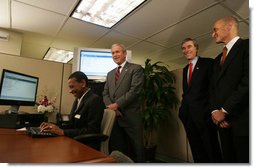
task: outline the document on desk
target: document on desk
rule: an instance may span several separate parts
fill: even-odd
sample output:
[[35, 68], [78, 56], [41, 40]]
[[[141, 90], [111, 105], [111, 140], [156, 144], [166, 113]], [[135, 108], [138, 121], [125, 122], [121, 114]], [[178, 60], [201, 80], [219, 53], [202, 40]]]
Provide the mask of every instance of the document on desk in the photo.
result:
[[27, 131], [27, 130], [24, 126], [23, 128], [17, 129], [15, 130], [18, 131]]

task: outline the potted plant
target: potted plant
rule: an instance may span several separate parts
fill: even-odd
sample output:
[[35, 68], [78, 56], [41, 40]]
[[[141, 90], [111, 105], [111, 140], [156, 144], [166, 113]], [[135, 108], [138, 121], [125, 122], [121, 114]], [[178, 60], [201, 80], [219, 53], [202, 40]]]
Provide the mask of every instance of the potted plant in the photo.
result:
[[[170, 114], [174, 107], [176, 107], [179, 102], [177, 95], [175, 93], [175, 89], [174, 84], [176, 79], [174, 74], [167, 69], [167, 65], [159, 61], [151, 65], [151, 60], [147, 59], [145, 62], [145, 66], [143, 70], [144, 72], [144, 87], [142, 96], [143, 100], [142, 110], [143, 112], [144, 136], [144, 145], [146, 153], [146, 161], [153, 160], [155, 156], [156, 146], [157, 146], [153, 141], [157, 129], [161, 121], [167, 119], [170, 115]], [[152, 154], [147, 153], [147, 151], [153, 151]]]

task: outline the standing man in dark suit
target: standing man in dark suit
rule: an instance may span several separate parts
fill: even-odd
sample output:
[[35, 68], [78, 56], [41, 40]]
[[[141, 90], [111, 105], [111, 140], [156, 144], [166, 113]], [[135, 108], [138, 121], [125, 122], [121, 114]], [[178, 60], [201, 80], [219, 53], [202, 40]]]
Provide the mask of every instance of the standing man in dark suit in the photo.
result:
[[215, 22], [213, 28], [213, 33], [212, 35], [217, 43], [224, 43], [224, 51], [215, 58], [211, 88], [211, 112], [213, 121], [218, 127], [220, 143], [224, 162], [229, 162], [249, 163], [249, 40], [243, 40], [238, 36], [239, 30], [239, 25], [236, 18], [230, 16], [219, 19]]
[[[106, 107], [116, 112], [116, 120], [113, 127], [110, 139], [110, 145], [111, 151], [117, 150], [129, 156], [136, 162], [144, 162], [143, 145], [143, 141], [141, 105], [140, 96], [142, 90], [144, 79], [143, 74], [143, 70], [141, 66], [136, 64], [130, 63], [126, 61], [127, 52], [123, 44], [113, 44], [111, 48], [113, 61], [118, 65], [118, 68], [114, 69], [107, 74], [107, 78], [104, 89], [103, 95], [103, 99]], [[131, 150], [132, 155], [129, 154]]]
[[[78, 71], [73, 73], [69, 77], [68, 82], [69, 88], [69, 92], [73, 94], [76, 98], [73, 104], [72, 109], [70, 115], [70, 125], [63, 129], [52, 123], [42, 123], [40, 127], [41, 127], [41, 131], [46, 132], [50, 132], [59, 135], [64, 135], [72, 138], [79, 135], [91, 133], [100, 133], [100, 127], [102, 119], [105, 106], [101, 98], [92, 92], [92, 91], [88, 86], [88, 77], [82, 72]], [[100, 145], [99, 143], [96, 144], [92, 143], [90, 144], [86, 144], [98, 150]]]
[[181, 105], [179, 111], [179, 116], [184, 126], [191, 149], [194, 161], [194, 162], [199, 163], [205, 163], [220, 162], [220, 156], [218, 153], [219, 149], [219, 145], [216, 137], [216, 127], [214, 126], [210, 117], [209, 104], [208, 97], [209, 99], [209, 83], [212, 72], [213, 59], [209, 58], [204, 58], [197, 56], [198, 50], [198, 44], [195, 39], [187, 38], [182, 42], [182, 52], [188, 61], [190, 63], [184, 67], [183, 72], [183, 91]]

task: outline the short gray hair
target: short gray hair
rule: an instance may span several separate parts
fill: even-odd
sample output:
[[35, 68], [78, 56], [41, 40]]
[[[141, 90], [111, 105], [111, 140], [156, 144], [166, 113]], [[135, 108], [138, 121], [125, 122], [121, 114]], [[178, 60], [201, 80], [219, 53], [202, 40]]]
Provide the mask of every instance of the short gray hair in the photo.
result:
[[118, 46], [121, 47], [123, 52], [126, 52], [126, 48], [123, 44], [117, 43], [115, 45], [114, 43], [111, 47], [111, 49], [114, 47]]

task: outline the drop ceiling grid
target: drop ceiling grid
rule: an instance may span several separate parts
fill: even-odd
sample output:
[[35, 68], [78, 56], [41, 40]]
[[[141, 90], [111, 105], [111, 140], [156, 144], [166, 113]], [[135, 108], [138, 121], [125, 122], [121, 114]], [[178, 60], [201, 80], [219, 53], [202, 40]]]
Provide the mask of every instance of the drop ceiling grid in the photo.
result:
[[65, 16], [40, 9], [14, 1], [12, 3], [12, 27], [13, 29], [17, 29], [34, 32], [40, 33], [48, 35], [55, 36], [58, 32], [58, 31], [64, 22], [66, 18]]
[[115, 28], [117, 30], [121, 32], [135, 36], [142, 39], [146, 38], [171, 24], [176, 22], [182, 18], [184, 18], [193, 13], [193, 11], [197, 11], [201, 8], [215, 2], [212, 0], [206, 0], [208, 1], [200, 0], [195, 0], [199, 2], [194, 3], [188, 0], [180, 0], [182, 1], [174, 0], [161, 0], [159, 1], [150, 1], [142, 8], [133, 15], [132, 15], [122, 23]]
[[14, 1], [22, 3], [29, 6], [33, 6], [38, 8], [43, 9], [47, 11], [52, 11], [52, 12], [61, 14], [67, 16], [71, 13], [74, 7], [75, 7], [79, 0], [12, 0]]
[[4, 28], [8, 28], [6, 29], [10, 28], [11, 24], [10, 26], [10, 9], [9, 0], [1, 0], [0, 3], [0, 27]]
[[180, 23], [165, 30], [158, 34], [153, 36], [146, 40], [152, 41], [156, 43], [170, 47], [170, 46], [174, 46], [180, 42], [185, 38], [189, 37], [193, 38], [197, 37], [202, 34], [205, 34], [211, 31], [213, 22], [220, 17], [232, 14], [228, 11], [224, 10], [224, 8], [219, 5], [217, 5], [213, 7], [201, 12], [201, 13], [190, 18]]

